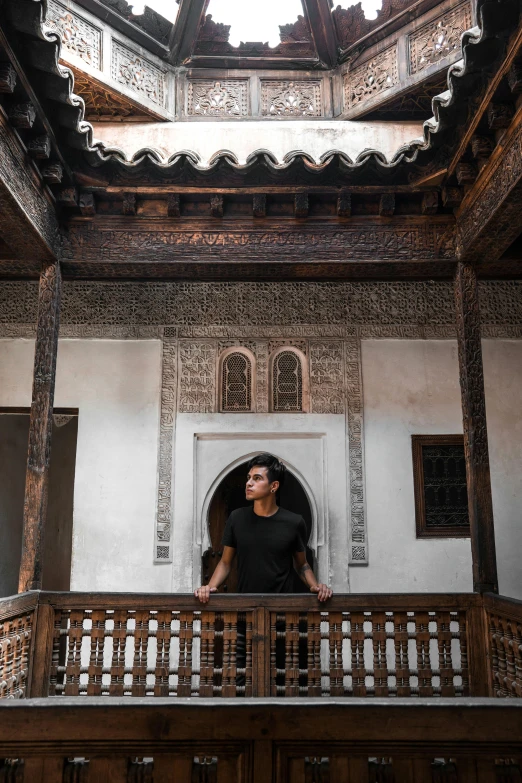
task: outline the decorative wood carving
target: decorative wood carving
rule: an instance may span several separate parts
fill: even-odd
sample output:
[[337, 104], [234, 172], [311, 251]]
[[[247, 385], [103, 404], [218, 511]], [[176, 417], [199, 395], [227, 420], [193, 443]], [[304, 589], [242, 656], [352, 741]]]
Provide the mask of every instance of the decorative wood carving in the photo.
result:
[[432, 65], [437, 63], [442, 59], [461, 52], [461, 39], [462, 33], [472, 27], [472, 21], [471, 4], [465, 2], [423, 26], [409, 37], [409, 46], [410, 58], [409, 69], [411, 74], [418, 73]]
[[397, 53], [396, 45], [390, 47], [362, 65], [358, 66], [353, 71], [346, 73], [343, 80], [344, 88], [344, 99], [345, 109], [350, 109], [380, 94], [398, 84]]
[[507, 77], [508, 84], [511, 91], [515, 96], [522, 92], [522, 56], [515, 59], [508, 72]]
[[491, 130], [498, 130], [508, 128], [513, 118], [515, 112], [513, 103], [492, 103], [489, 104], [487, 112], [488, 125]]
[[437, 191], [428, 191], [423, 194], [422, 206], [421, 209], [423, 215], [432, 215], [437, 213], [439, 200], [439, 196]]
[[169, 194], [167, 204], [167, 211], [168, 217], [180, 217], [180, 194]]
[[138, 117], [143, 121], [149, 121], [158, 117], [140, 103], [140, 98], [136, 97], [136, 103], [130, 100], [123, 94], [109, 88], [100, 82], [94, 80], [84, 72], [76, 68], [71, 68], [74, 74], [74, 93], [83, 99], [85, 103], [86, 121], [97, 121], [114, 117], [125, 118]]
[[27, 146], [28, 153], [34, 158], [40, 160], [45, 160], [49, 159], [51, 152], [51, 141], [49, 135], [41, 135], [28, 141]]
[[79, 206], [82, 216], [93, 216], [96, 212], [96, 205], [94, 195], [91, 193], [81, 193], [79, 199]]
[[459, 252], [461, 257], [471, 260], [475, 259], [483, 263], [487, 259], [498, 259], [520, 233], [520, 210], [522, 202], [522, 124], [518, 124], [502, 143], [502, 154], [494, 156], [483, 169], [475, 187], [469, 193], [458, 217]]
[[224, 208], [224, 197], [221, 195], [213, 195], [210, 199], [210, 210], [213, 217], [219, 218], [223, 218]]
[[132, 216], [136, 214], [137, 205], [136, 201], [137, 201], [135, 193], [126, 193], [123, 198], [122, 209], [123, 214], [128, 216]]
[[113, 39], [112, 46], [111, 77], [116, 81], [132, 91], [142, 95], [152, 102], [162, 107], [165, 105], [166, 85], [166, 76], [165, 71], [161, 70], [145, 58]]
[[442, 202], [445, 207], [454, 208], [458, 207], [462, 200], [462, 190], [458, 187], [447, 186], [442, 188]]
[[338, 217], [351, 217], [351, 196], [350, 192], [345, 191], [341, 191], [337, 199], [337, 213]]
[[232, 80], [226, 79], [221, 81], [209, 80], [192, 80], [188, 82], [188, 100], [187, 111], [188, 115], [194, 115], [218, 117], [242, 117], [248, 115], [248, 83], [247, 79]]
[[344, 343], [345, 361], [345, 388], [347, 411], [347, 433], [349, 453], [350, 518], [350, 564], [366, 565], [369, 559], [366, 524], [365, 501], [363, 415], [363, 396], [361, 350], [360, 340], [349, 340]]
[[345, 410], [344, 389], [344, 364], [343, 345], [342, 341], [321, 342], [311, 341], [310, 346], [310, 400], [312, 413], [342, 414]]
[[80, 58], [93, 68], [100, 69], [101, 63], [101, 49], [102, 35], [101, 30], [55, 0], [48, 0], [46, 24], [60, 34], [62, 45], [62, 49]]
[[456, 167], [455, 173], [457, 178], [458, 184], [461, 185], [471, 184], [475, 181], [477, 174], [475, 166], [471, 163], [464, 161], [459, 161]]
[[302, 191], [295, 194], [295, 204], [294, 213], [296, 218], [305, 218], [308, 216], [309, 206], [309, 200], [307, 192]]
[[299, 229], [279, 226], [254, 228], [246, 227], [189, 229], [184, 226], [151, 228], [150, 224], [133, 223], [126, 228], [111, 221], [89, 224], [71, 222], [64, 240], [63, 258], [76, 262], [94, 261], [98, 264], [120, 260], [129, 263], [134, 260], [171, 263], [185, 258], [193, 260], [195, 250], [201, 260], [216, 258], [226, 260], [232, 257], [267, 260], [272, 255], [291, 261], [310, 260], [310, 253], [317, 260], [338, 259], [341, 252], [344, 259], [388, 260], [397, 262], [401, 260], [453, 259], [455, 252], [447, 233], [448, 223], [422, 223], [395, 218], [393, 223], [369, 226], [353, 221], [340, 227], [326, 224], [319, 227], [303, 225]]
[[10, 62], [0, 63], [0, 93], [5, 94], [12, 94], [16, 84], [17, 77], [16, 72]]
[[263, 116], [286, 117], [303, 117], [312, 116], [317, 117], [322, 115], [321, 80], [297, 81], [288, 81], [261, 79], [261, 110]]
[[469, 513], [472, 549], [474, 590], [480, 592], [498, 592], [498, 586], [492, 501], [483, 374], [478, 289], [476, 271], [471, 265], [458, 262], [455, 278], [455, 302], [464, 439], [466, 462]]
[[487, 163], [487, 161], [494, 149], [494, 144], [493, 140], [486, 136], [478, 135], [474, 135], [471, 140], [471, 146], [473, 157], [475, 158], [480, 169]]
[[215, 22], [210, 14], [204, 17], [198, 36], [194, 51], [195, 55], [229, 56], [234, 55], [244, 57], [267, 57], [271, 59], [280, 57], [291, 58], [317, 56], [308, 20], [300, 15], [295, 23], [280, 26], [280, 34], [281, 42], [278, 46], [271, 48], [268, 43], [258, 42], [241, 42], [240, 46], [234, 47], [229, 43], [230, 25]]
[[40, 277], [38, 304], [38, 320], [35, 352], [32, 399], [29, 432], [29, 442], [23, 518], [23, 536], [19, 583], [19, 592], [30, 590], [41, 590], [42, 584], [43, 548], [47, 507], [48, 477], [51, 449], [52, 419], [58, 339], [61, 286], [61, 273], [58, 261], [44, 264]]
[[14, 246], [17, 258], [21, 254], [39, 265], [40, 261], [53, 257], [58, 251], [59, 242], [58, 223], [53, 205], [46, 199], [41, 186], [39, 187], [27, 165], [24, 151], [12, 132], [0, 119], [0, 235], [9, 247]]
[[42, 176], [48, 184], [60, 184], [63, 178], [63, 168], [61, 164], [56, 162], [52, 162], [42, 167], [41, 172]]
[[392, 217], [394, 213], [395, 209], [395, 194], [391, 193], [386, 193], [381, 196], [379, 206], [379, 215], [386, 217]]
[[74, 187], [67, 187], [59, 190], [56, 194], [56, 198], [57, 202], [65, 206], [76, 206], [78, 202], [78, 190]]
[[361, 38], [395, 16], [403, 10], [414, 4], [415, 0], [384, 0], [381, 9], [377, 11], [377, 17], [371, 21], [366, 18], [360, 2], [344, 10], [339, 4], [332, 12], [338, 36], [342, 49], [346, 49]]
[[8, 116], [11, 123], [16, 129], [31, 129], [36, 118], [36, 111], [32, 103], [25, 102], [23, 103], [15, 104], [9, 107], [8, 112]]
[[253, 216], [258, 218], [266, 216], [266, 208], [267, 198], [265, 194], [253, 194]]

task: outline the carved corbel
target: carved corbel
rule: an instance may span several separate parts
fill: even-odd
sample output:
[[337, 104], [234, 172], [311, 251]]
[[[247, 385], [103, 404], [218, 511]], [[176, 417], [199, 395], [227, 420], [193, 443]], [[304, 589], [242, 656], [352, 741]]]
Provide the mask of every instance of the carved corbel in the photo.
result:
[[167, 201], [167, 211], [168, 217], [172, 217], [176, 218], [180, 217], [180, 194], [169, 194]]
[[79, 200], [79, 206], [82, 216], [92, 216], [96, 214], [96, 205], [93, 193], [81, 193]]
[[36, 111], [32, 103], [25, 102], [12, 105], [8, 111], [8, 116], [11, 123], [16, 129], [29, 129], [33, 126], [36, 116]]
[[338, 217], [351, 217], [351, 194], [344, 190], [339, 193], [337, 201], [337, 213]]
[[428, 191], [423, 194], [421, 209], [423, 215], [433, 215], [437, 213], [438, 209], [439, 195], [437, 191]]
[[455, 208], [459, 206], [462, 200], [462, 190], [458, 187], [442, 187], [442, 201], [444, 206], [450, 208]]
[[393, 216], [395, 209], [395, 193], [385, 193], [381, 195], [379, 206], [379, 216], [389, 217]]
[[135, 193], [125, 193], [123, 199], [122, 210], [123, 214], [128, 216], [132, 216], [136, 215], [137, 204], [136, 195]]
[[295, 214], [294, 212], [296, 218], [305, 218], [308, 216], [309, 208], [309, 202], [308, 193], [305, 191], [300, 191], [295, 194]]
[[211, 215], [216, 218], [222, 218], [224, 213], [224, 199], [222, 195], [217, 194], [212, 196], [211, 195], [210, 204]]
[[509, 126], [514, 115], [514, 105], [510, 103], [492, 103], [489, 104], [487, 111], [488, 125], [491, 130], [499, 130], [507, 128]]
[[253, 194], [253, 216], [259, 218], [266, 217], [266, 205], [267, 201], [266, 194]]
[[17, 75], [16, 72], [11, 63], [0, 63], [0, 93], [8, 94], [12, 94], [15, 88]]
[[49, 159], [51, 152], [51, 138], [47, 135], [40, 135], [30, 140], [27, 145], [28, 152], [34, 159], [45, 160]]
[[61, 164], [57, 162], [52, 162], [42, 168], [41, 171], [42, 176], [46, 182], [50, 185], [55, 184], [60, 184], [63, 178], [63, 169]]

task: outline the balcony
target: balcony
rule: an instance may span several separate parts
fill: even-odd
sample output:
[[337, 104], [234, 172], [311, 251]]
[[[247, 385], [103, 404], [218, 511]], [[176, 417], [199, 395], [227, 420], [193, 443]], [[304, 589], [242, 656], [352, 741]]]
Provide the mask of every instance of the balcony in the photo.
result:
[[236, 782], [416, 781], [521, 781], [522, 737], [522, 697], [522, 602], [489, 594], [337, 595], [323, 607], [311, 596], [218, 595], [204, 608], [188, 595], [46, 593], [34, 591], [0, 601], [0, 781], [125, 781]]

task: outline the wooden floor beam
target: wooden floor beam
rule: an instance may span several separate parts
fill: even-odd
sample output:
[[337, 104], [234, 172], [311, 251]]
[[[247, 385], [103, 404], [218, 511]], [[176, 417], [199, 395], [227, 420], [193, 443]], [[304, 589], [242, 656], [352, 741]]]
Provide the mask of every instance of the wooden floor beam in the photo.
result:
[[477, 277], [475, 268], [470, 264], [458, 262], [455, 275], [455, 300], [459, 366], [463, 419], [464, 442], [473, 564], [473, 585], [476, 592], [498, 592], [498, 584], [490, 472], [483, 371]]
[[42, 588], [43, 550], [47, 503], [55, 381], [61, 289], [61, 270], [58, 262], [43, 263], [40, 279], [38, 299], [38, 318], [34, 365], [33, 386], [29, 432], [28, 455], [23, 516], [23, 541], [19, 580], [19, 592]]

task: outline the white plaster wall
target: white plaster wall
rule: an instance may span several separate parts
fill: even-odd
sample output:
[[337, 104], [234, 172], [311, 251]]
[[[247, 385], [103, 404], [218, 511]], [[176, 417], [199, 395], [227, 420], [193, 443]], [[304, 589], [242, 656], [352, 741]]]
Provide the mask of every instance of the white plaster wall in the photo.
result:
[[316, 546], [320, 579], [330, 581], [337, 591], [348, 592], [348, 529], [346, 491], [346, 453], [345, 420], [343, 415], [285, 414], [178, 414], [176, 429], [172, 585], [172, 591], [187, 591], [200, 584], [200, 559], [205, 547], [206, 500], [210, 500], [213, 484], [218, 477], [255, 453], [270, 451], [283, 459], [311, 492], [315, 503], [319, 524], [312, 534], [312, 544]]
[[202, 166], [208, 166], [213, 155], [222, 150], [230, 150], [243, 165], [250, 154], [258, 150], [268, 149], [281, 164], [288, 153], [298, 150], [306, 152], [319, 162], [322, 155], [332, 150], [343, 151], [353, 160], [365, 149], [378, 149], [390, 160], [400, 147], [422, 136], [424, 128], [420, 122], [346, 121], [333, 121], [323, 120], [319, 123], [307, 120], [285, 122], [263, 121], [248, 121], [246, 125], [244, 120], [221, 122], [149, 123], [93, 123], [95, 138], [108, 146], [120, 148], [129, 159], [140, 149], [150, 147], [158, 151], [164, 160], [179, 151], [189, 150], [200, 156]]
[[[411, 434], [462, 433], [457, 347], [455, 341], [432, 341], [380, 340], [362, 342], [367, 509], [370, 561], [369, 568], [352, 568], [350, 574], [351, 592], [472, 591], [471, 548], [469, 539], [416, 539], [411, 444]], [[522, 341], [485, 340], [483, 346], [487, 411], [500, 590], [507, 595], [522, 597], [522, 572], [520, 554], [522, 550], [521, 498], [522, 482], [520, 467], [522, 463]]]
[[[164, 592], [170, 589], [170, 574], [152, 565], [156, 498], [161, 366], [161, 346], [160, 341], [59, 340], [55, 405], [59, 407], [78, 407], [79, 411], [73, 530], [72, 590], [87, 590]], [[0, 406], [30, 406], [31, 394], [34, 340], [0, 340]]]
[[499, 580], [499, 593], [522, 599], [522, 340], [483, 340], [483, 354], [490, 460]]

